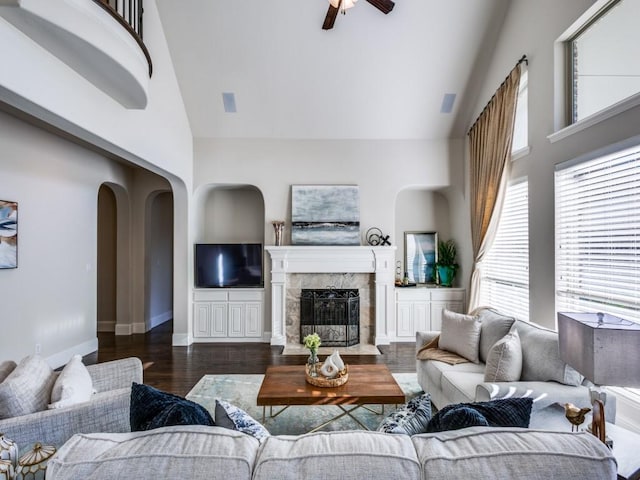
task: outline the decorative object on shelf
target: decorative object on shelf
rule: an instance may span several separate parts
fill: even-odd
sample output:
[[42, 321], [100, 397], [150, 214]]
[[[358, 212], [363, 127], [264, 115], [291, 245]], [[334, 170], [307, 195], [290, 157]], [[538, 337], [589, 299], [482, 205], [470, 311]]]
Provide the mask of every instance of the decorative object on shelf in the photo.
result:
[[438, 259], [438, 253], [437, 249], [438, 241], [438, 236], [437, 232], [404, 232], [405, 270], [408, 276], [408, 283], [425, 284], [435, 284], [436, 280], [436, 275], [435, 266]]
[[403, 280], [402, 273], [402, 262], [398, 260], [396, 263], [395, 278], [395, 284], [397, 285], [401, 285]]
[[344, 370], [344, 363], [341, 358], [337, 349], [332, 354], [326, 358], [320, 369], [320, 373], [327, 378], [331, 379], [337, 377], [342, 370]]
[[0, 460], [5, 460], [10, 462], [15, 469], [19, 458], [19, 454], [17, 444], [13, 441], [7, 438], [4, 433], [0, 433]]
[[17, 268], [17, 253], [18, 231], [18, 206], [17, 202], [0, 200], [0, 269], [6, 269]]
[[284, 221], [273, 221], [272, 223], [274, 228], [275, 238], [275, 245], [277, 246], [281, 246], [285, 223]]
[[571, 424], [571, 431], [579, 431], [580, 424], [584, 423], [586, 414], [591, 411], [591, 408], [585, 407], [580, 408], [571, 403], [564, 403], [565, 416]]
[[605, 385], [636, 388], [640, 387], [640, 369], [636, 368], [640, 360], [640, 324], [601, 312], [595, 313], [557, 313], [558, 325], [559, 349], [561, 359], [576, 370], [595, 385], [590, 391], [593, 413], [592, 432], [606, 443], [605, 420], [604, 406], [606, 402], [606, 394], [600, 386]]
[[317, 351], [321, 344], [320, 336], [316, 332], [311, 334], [307, 335], [303, 338], [303, 343], [305, 347], [309, 349], [310, 353], [307, 364], [307, 372], [308, 376], [316, 377], [318, 374], [317, 370], [319, 361], [317, 355]]
[[443, 241], [438, 242], [438, 258], [436, 264], [439, 285], [446, 287], [451, 287], [455, 278], [456, 272], [459, 267], [456, 262], [457, 254], [457, 248], [455, 243], [451, 238], [445, 242]]
[[373, 227], [368, 229], [365, 235], [365, 239], [368, 245], [373, 246], [387, 246], [391, 245], [390, 239], [390, 235], [385, 235], [379, 228]]
[[56, 448], [52, 446], [45, 446], [40, 443], [36, 443], [31, 451], [27, 452], [19, 459], [15, 474], [15, 480], [44, 480], [46, 473], [47, 463], [56, 452]]
[[359, 187], [355, 185], [292, 185], [292, 206], [291, 239], [292, 245], [360, 245], [359, 200]]
[[0, 480], [14, 480], [15, 471], [13, 463], [9, 460], [0, 460]]

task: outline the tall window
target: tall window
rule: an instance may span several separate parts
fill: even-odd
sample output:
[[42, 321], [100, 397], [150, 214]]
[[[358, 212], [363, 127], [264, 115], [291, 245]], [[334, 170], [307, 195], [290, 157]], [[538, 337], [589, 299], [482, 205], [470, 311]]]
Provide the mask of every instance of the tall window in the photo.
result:
[[555, 175], [556, 182], [556, 311], [590, 312], [601, 311], [640, 323], [640, 145], [617, 153], [572, 165], [559, 165]]
[[640, 92], [640, 63], [635, 60], [640, 57], [640, 30], [637, 26], [637, 21], [640, 16], [640, 3], [636, 0], [611, 0], [604, 5], [593, 18], [572, 37], [567, 41], [570, 77], [569, 81], [571, 105], [569, 117], [570, 123], [574, 123]]
[[528, 241], [528, 183], [526, 179], [508, 185], [501, 217], [496, 236], [490, 250], [486, 255], [482, 267], [482, 287], [480, 299], [480, 304], [494, 307], [501, 311], [512, 315], [520, 319], [528, 321], [529, 317], [529, 252]]
[[512, 154], [516, 155], [524, 150], [528, 147], [528, 70], [523, 65], [518, 92], [518, 99], [516, 108], [512, 148]]

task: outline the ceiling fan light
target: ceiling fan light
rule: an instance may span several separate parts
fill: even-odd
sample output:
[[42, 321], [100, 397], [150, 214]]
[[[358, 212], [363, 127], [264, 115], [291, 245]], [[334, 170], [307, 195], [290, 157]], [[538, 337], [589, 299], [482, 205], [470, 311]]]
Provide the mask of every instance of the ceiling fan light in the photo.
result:
[[329, 0], [329, 3], [335, 8], [339, 8], [340, 12], [343, 13], [348, 9], [349, 9], [355, 6], [355, 3], [359, 0]]

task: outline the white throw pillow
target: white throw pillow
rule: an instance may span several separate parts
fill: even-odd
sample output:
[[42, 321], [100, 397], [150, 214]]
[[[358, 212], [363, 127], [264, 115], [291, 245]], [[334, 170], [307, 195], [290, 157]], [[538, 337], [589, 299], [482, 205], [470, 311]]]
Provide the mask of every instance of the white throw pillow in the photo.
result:
[[62, 408], [89, 401], [94, 391], [91, 377], [87, 369], [82, 362], [82, 357], [76, 354], [63, 369], [56, 381], [51, 392], [51, 404], [47, 407], [50, 409]]
[[18, 365], [6, 378], [0, 385], [0, 419], [16, 417], [40, 411], [45, 410], [49, 401], [51, 390], [55, 377], [51, 368], [39, 355], [32, 355], [22, 359]]
[[488, 353], [485, 371], [485, 382], [510, 382], [520, 380], [523, 360], [521, 344], [517, 329], [512, 328], [508, 334], [494, 344]]
[[475, 363], [479, 363], [479, 344], [481, 328], [481, 323], [476, 316], [461, 314], [444, 309], [440, 337], [437, 348], [456, 353], [470, 361]]

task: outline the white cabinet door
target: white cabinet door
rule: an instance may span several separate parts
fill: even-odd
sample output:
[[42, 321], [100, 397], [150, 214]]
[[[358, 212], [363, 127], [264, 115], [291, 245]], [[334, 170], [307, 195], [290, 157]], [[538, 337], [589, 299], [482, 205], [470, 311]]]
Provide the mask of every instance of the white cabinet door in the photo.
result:
[[210, 336], [211, 314], [211, 307], [210, 303], [194, 303], [194, 337], [206, 337]]
[[246, 303], [244, 326], [244, 332], [247, 337], [262, 337], [262, 303]]
[[415, 302], [413, 307], [414, 329], [412, 336], [415, 338], [415, 331], [429, 331], [431, 324], [431, 317], [430, 302]]
[[413, 317], [413, 302], [406, 302], [402, 301], [397, 303], [396, 327], [396, 337], [411, 337], [415, 336], [414, 322]]
[[211, 312], [211, 328], [210, 337], [227, 337], [227, 304], [220, 302], [214, 302], [210, 304]]
[[229, 325], [228, 337], [244, 337], [244, 331], [245, 305], [242, 303], [229, 303]]

